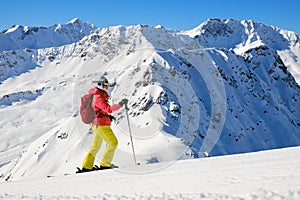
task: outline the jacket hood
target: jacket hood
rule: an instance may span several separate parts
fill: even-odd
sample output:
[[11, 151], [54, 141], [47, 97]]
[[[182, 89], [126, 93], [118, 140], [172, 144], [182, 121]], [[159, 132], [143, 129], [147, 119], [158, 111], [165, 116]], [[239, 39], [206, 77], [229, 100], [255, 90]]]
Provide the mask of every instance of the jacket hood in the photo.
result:
[[97, 87], [93, 87], [95, 88], [91, 88], [88, 93], [90, 94], [94, 94], [94, 95], [98, 94], [102, 96], [106, 99], [110, 98], [109, 97], [109, 94], [104, 90], [101, 89]]

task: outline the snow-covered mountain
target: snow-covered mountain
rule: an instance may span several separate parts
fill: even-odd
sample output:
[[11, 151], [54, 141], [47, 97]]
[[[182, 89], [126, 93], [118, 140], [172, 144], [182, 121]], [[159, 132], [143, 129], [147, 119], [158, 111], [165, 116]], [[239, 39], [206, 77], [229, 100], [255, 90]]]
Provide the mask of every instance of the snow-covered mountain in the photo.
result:
[[224, 48], [228, 50], [233, 50], [235, 54], [243, 56], [245, 52], [256, 47], [265, 46], [276, 51], [290, 72], [295, 78], [297, 83], [300, 84], [300, 74], [299, 70], [300, 66], [300, 62], [298, 58], [300, 53], [299, 50], [299, 46], [300, 38], [295, 32], [284, 30], [277, 27], [269, 26], [249, 20], [244, 20], [240, 21], [231, 19], [227, 20], [214, 19], [210, 19], [192, 30], [186, 31], [187, 34], [198, 39], [201, 45], [206, 48], [217, 48], [221, 49]]
[[[129, 119], [138, 162], [142, 164], [158, 162], [168, 163], [173, 160], [202, 157], [207, 153], [211, 156], [240, 153], [300, 145], [300, 60], [300, 45], [299, 36], [292, 32], [250, 21], [210, 19], [194, 29], [180, 32], [166, 29], [160, 26], [154, 27], [142, 25], [130, 26], [117, 26], [106, 28], [97, 28], [92, 24], [75, 19], [65, 25], [57, 25], [46, 28], [35, 28], [16, 26], [0, 33], [0, 138], [2, 142], [0, 146], [0, 173], [2, 180], [18, 180], [74, 171], [75, 166], [80, 166], [84, 155], [92, 139], [88, 126], [82, 123], [78, 114], [80, 98], [92, 85], [92, 81], [105, 74], [114, 85], [110, 89], [112, 103], [116, 103], [125, 97], [129, 99]], [[119, 147], [113, 162], [121, 167], [133, 165], [133, 159], [125, 112], [123, 109], [115, 114], [116, 120], [112, 127], [119, 140]], [[14, 39], [8, 43], [8, 38]]]
[[0, 35], [1, 44], [0, 49], [1, 52], [6, 51], [22, 49], [28, 48], [29, 49], [38, 49], [42, 48], [55, 47], [69, 44], [77, 42], [85, 36], [90, 34], [90, 33], [97, 28], [91, 23], [82, 22], [77, 17], [66, 24], [60, 24], [54, 25], [50, 27], [31, 27], [19, 25], [13, 25], [10, 29], [2, 31]]

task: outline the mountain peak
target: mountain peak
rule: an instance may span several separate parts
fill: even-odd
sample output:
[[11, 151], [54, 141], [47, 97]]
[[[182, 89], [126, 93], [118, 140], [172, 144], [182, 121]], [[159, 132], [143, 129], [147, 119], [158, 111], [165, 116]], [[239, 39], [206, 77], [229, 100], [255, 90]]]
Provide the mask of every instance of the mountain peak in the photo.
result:
[[82, 22], [79, 18], [75, 18], [71, 20], [66, 24], [82, 23]]
[[203, 47], [212, 48], [216, 48], [235, 49], [239, 48], [239, 52], [244, 53], [240, 51], [242, 46], [247, 52], [247, 47], [256, 46], [258, 45], [255, 43], [259, 43], [264, 44], [274, 49], [281, 50], [287, 49], [291, 42], [294, 44], [298, 37], [288, 31], [284, 32], [277, 28], [272, 26], [268, 26], [261, 23], [255, 22], [251, 20], [221, 19], [211, 18], [201, 24], [192, 30], [184, 31], [184, 33], [194, 38], [198, 38], [199, 42]]
[[21, 49], [27, 48], [31, 49], [35, 49], [51, 47], [60, 46], [76, 42], [83, 38], [84, 36], [88, 35], [97, 28], [94, 24], [90, 23], [83, 22], [77, 18], [75, 18], [66, 24], [61, 24], [55, 25], [48, 27], [31, 27], [19, 25], [14, 26], [8, 30], [4, 31], [0, 35], [0, 41], [1, 45], [0, 48], [0, 52], [5, 51]]

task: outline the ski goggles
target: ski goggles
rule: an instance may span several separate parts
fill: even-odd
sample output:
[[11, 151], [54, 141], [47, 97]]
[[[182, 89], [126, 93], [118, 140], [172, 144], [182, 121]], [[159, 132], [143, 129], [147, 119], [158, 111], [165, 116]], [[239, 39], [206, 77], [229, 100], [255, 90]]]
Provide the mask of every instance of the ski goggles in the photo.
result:
[[103, 84], [105, 86], [109, 86], [109, 85], [108, 81], [104, 81]]

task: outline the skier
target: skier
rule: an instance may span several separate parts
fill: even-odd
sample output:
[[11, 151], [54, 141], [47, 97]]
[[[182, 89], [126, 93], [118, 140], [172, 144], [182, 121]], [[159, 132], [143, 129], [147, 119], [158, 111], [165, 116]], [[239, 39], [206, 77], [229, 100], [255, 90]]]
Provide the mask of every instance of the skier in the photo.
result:
[[[103, 75], [97, 83], [98, 87], [95, 87], [89, 90], [89, 94], [95, 94], [92, 102], [92, 106], [96, 113], [96, 116], [92, 123], [92, 128], [94, 135], [93, 141], [84, 159], [82, 164], [82, 168], [79, 172], [86, 172], [94, 170], [110, 169], [116, 167], [110, 163], [114, 156], [115, 151], [118, 145], [118, 141], [112, 130], [110, 126], [113, 119], [113, 117], [108, 114], [120, 109], [124, 105], [128, 103], [128, 99], [123, 99], [117, 104], [109, 105], [108, 101], [109, 97], [108, 90], [109, 84], [107, 79]], [[100, 149], [103, 139], [107, 144], [100, 163], [100, 167], [96, 166], [94, 168], [94, 163], [96, 155]]]

